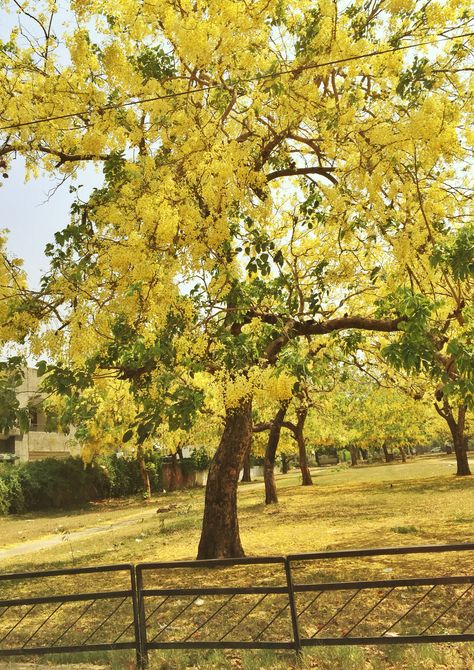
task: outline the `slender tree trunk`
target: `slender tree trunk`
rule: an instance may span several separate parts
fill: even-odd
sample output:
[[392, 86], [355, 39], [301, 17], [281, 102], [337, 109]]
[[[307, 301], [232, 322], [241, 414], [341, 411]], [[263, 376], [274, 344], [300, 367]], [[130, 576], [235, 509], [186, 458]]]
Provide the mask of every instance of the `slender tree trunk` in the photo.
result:
[[457, 465], [456, 476], [467, 476], [471, 475], [468, 459], [468, 439], [465, 433], [465, 423], [467, 408], [464, 404], [458, 405], [457, 419], [455, 416], [451, 405], [446, 397], [443, 400], [443, 406], [442, 410], [435, 402], [435, 407], [437, 411], [447, 422], [452, 436]]
[[149, 498], [151, 497], [151, 488], [149, 474], [146, 465], [144, 457], [144, 452], [141, 446], [137, 450], [137, 459], [142, 479], [143, 487], [143, 491], [145, 495]]
[[168, 489], [170, 492], [175, 491], [180, 487], [180, 477], [178, 471], [178, 465], [177, 454], [173, 453], [171, 457], [170, 480]]
[[246, 399], [238, 408], [227, 411], [223, 433], [217, 450], [210, 465], [205, 497], [205, 504], [203, 521], [197, 559], [228, 558], [243, 557], [244, 553], [240, 538], [237, 511], [237, 497], [238, 479], [244, 456], [250, 446], [252, 431], [251, 399]]
[[302, 475], [302, 486], [308, 486], [313, 484], [313, 483], [307, 460], [306, 445], [304, 435], [304, 425], [307, 415], [307, 408], [302, 408], [296, 412], [297, 414], [296, 435], [295, 435], [298, 446], [300, 468]]
[[386, 445], [384, 444], [383, 443], [382, 447], [384, 454], [386, 464], [387, 463], [389, 462], [389, 453]]
[[278, 503], [277, 492], [274, 471], [276, 453], [280, 437], [282, 425], [289, 403], [285, 402], [280, 407], [275, 416], [270, 429], [265, 453], [264, 468], [265, 498], [265, 504], [271, 504]]
[[241, 480], [241, 482], [245, 483], [249, 483], [252, 481], [251, 478], [250, 455], [250, 453], [251, 449], [249, 448], [248, 452], [245, 454], [243, 462], [243, 470]]
[[466, 406], [460, 404], [458, 411], [457, 421], [454, 420], [450, 426], [453, 439], [453, 444], [456, 457], [457, 467], [457, 476], [466, 476], [471, 475], [468, 459], [468, 439], [465, 433], [465, 424]]
[[284, 474], [288, 473], [289, 469], [289, 465], [287, 455], [284, 453], [281, 454], [282, 468], [282, 474]]
[[401, 456], [403, 464], [407, 462], [405, 449], [404, 448], [403, 446], [400, 446], [399, 449]]
[[351, 459], [351, 466], [357, 466], [358, 464], [358, 460], [357, 449], [355, 446], [351, 445], [350, 444], [349, 448]]

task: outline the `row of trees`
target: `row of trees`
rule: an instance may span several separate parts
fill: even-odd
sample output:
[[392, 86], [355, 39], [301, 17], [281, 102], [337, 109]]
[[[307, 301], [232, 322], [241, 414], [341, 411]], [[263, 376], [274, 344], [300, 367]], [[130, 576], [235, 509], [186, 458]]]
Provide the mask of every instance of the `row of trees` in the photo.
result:
[[[71, 17], [56, 14], [55, 2], [34, 5], [2, 2], [1, 6], [18, 14], [18, 25], [0, 46], [0, 160], [6, 175], [13, 156], [22, 155], [30, 174], [42, 170], [69, 180], [86, 161], [103, 166], [104, 182], [84, 201], [77, 189], [70, 222], [49, 246], [50, 268], [37, 292], [28, 289], [4, 253], [4, 339], [27, 340], [31, 354], [48, 359], [39, 367], [63, 425], [75, 423], [90, 456], [120, 438], [142, 450], [155, 439], [175, 441], [192, 430], [221, 433], [209, 471], [199, 558], [243, 555], [237, 516], [237, 476], [252, 442], [254, 411], [261, 396], [277, 401], [268, 434], [266, 468], [269, 473], [284, 423], [304, 453], [304, 427], [312, 403], [322, 407], [332, 385], [336, 394], [345, 364], [369, 374], [378, 385], [398, 388], [418, 402], [431, 396], [452, 434], [459, 475], [468, 475], [466, 416], [474, 401], [473, 307], [474, 233], [469, 217], [472, 190], [467, 178], [472, 40], [468, 2], [456, 0], [440, 3], [399, 0], [343, 3], [302, 0], [158, 2], [88, 0], [71, 5]], [[364, 423], [361, 405], [369, 402], [355, 377], [353, 390], [336, 402], [342, 434]]]

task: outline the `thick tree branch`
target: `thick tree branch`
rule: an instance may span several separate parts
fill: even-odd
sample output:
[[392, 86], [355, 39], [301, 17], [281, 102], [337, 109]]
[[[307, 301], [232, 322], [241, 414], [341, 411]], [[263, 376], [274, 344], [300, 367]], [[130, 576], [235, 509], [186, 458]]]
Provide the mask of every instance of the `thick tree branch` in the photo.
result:
[[[398, 330], [399, 326], [404, 320], [402, 317], [394, 319], [376, 319], [367, 317], [351, 316], [341, 318], [331, 319], [323, 321], [315, 321], [311, 320], [300, 322], [293, 320], [287, 321], [282, 333], [267, 346], [265, 354], [267, 359], [270, 363], [274, 363], [282, 348], [292, 339], [303, 336], [322, 335], [341, 330], [354, 329], [381, 332], [394, 332]], [[264, 322], [275, 325], [279, 322], [278, 316], [261, 314], [257, 316]]]
[[301, 168], [290, 168], [278, 170], [267, 174], [267, 182], [268, 182], [281, 177], [316, 174], [325, 177], [334, 184], [338, 183], [335, 177], [331, 173], [336, 169], [329, 167], [303, 167]]
[[262, 422], [257, 424], [253, 424], [252, 428], [252, 432], [255, 433], [264, 432], [271, 429], [273, 424], [271, 423], [273, 422]]
[[107, 154], [101, 154], [97, 155], [91, 154], [68, 154], [64, 152], [58, 150], [54, 150], [46, 146], [40, 144], [37, 151], [58, 157], [59, 159], [58, 164], [57, 162], [56, 167], [59, 167], [63, 164], [69, 162], [74, 162], [94, 160], [100, 160], [104, 161], [109, 159], [111, 157]]

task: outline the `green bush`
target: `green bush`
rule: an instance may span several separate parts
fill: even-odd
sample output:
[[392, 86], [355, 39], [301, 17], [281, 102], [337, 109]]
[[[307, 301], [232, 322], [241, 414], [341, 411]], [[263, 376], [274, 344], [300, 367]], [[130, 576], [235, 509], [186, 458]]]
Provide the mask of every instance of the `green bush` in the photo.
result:
[[[114, 455], [102, 458], [95, 463], [85, 466], [80, 458], [68, 458], [63, 460], [47, 459], [14, 465], [0, 465], [0, 514], [16, 513], [77, 506], [93, 500], [111, 497], [118, 497], [135, 494], [143, 490], [143, 485], [139, 467], [135, 459], [118, 458]], [[152, 490], [161, 490], [161, 459], [152, 453], [145, 461], [149, 473]]]

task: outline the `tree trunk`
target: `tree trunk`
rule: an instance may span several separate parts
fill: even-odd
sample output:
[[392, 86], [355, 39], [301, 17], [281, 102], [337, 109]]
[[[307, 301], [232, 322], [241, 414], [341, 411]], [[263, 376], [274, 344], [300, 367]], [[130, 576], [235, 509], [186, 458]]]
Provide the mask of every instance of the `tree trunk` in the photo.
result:
[[400, 446], [399, 449], [401, 456], [403, 464], [407, 462], [405, 449], [404, 448], [403, 446]]
[[465, 424], [466, 406], [460, 405], [458, 409], [458, 414], [457, 421], [453, 422], [452, 436], [457, 465], [457, 476], [466, 476], [471, 475], [468, 459], [468, 439], [465, 433]]
[[178, 471], [179, 465], [178, 467], [177, 454], [173, 453], [171, 457], [170, 482], [169, 480], [168, 491], [172, 492], [178, 490], [180, 487], [180, 477]]
[[282, 467], [282, 474], [287, 474], [289, 470], [289, 466], [288, 459], [285, 453], [282, 453], [281, 455]]
[[252, 417], [251, 413], [252, 405], [251, 398], [243, 401], [239, 408], [227, 410], [224, 428], [220, 443], [210, 465], [206, 489], [203, 521], [197, 559], [232, 558], [245, 556], [240, 539], [237, 511], [237, 497], [238, 479], [244, 456], [249, 449], [252, 435]]
[[351, 459], [351, 466], [357, 466], [358, 464], [357, 449], [356, 447], [351, 445], [349, 448]]
[[141, 445], [137, 450], [137, 459], [142, 479], [143, 487], [143, 491], [145, 495], [149, 498], [151, 497], [151, 488], [149, 474], [146, 465], [144, 457], [144, 453]]
[[243, 471], [241, 479], [241, 482], [245, 483], [249, 483], [252, 481], [251, 478], [250, 455], [250, 447], [248, 451], [245, 455], [243, 462]]
[[311, 474], [308, 466], [306, 448], [304, 433], [304, 425], [307, 415], [307, 409], [303, 408], [298, 410], [297, 414], [296, 435], [295, 435], [298, 446], [300, 468], [302, 475], [302, 485], [305, 486], [313, 485]]
[[390, 461], [389, 454], [387, 447], [384, 443], [382, 446], [382, 447], [384, 454], [386, 464], [387, 463]]
[[274, 471], [276, 453], [280, 437], [282, 425], [289, 402], [285, 402], [280, 407], [275, 416], [270, 429], [265, 453], [264, 468], [265, 498], [265, 504], [271, 504], [278, 503], [277, 492]]
[[435, 402], [436, 411], [447, 421], [452, 436], [457, 465], [456, 476], [467, 476], [471, 475], [468, 459], [468, 438], [465, 434], [465, 422], [467, 407], [462, 404], [458, 406], [457, 419], [455, 418], [452, 407], [446, 397], [444, 397], [442, 410]]

